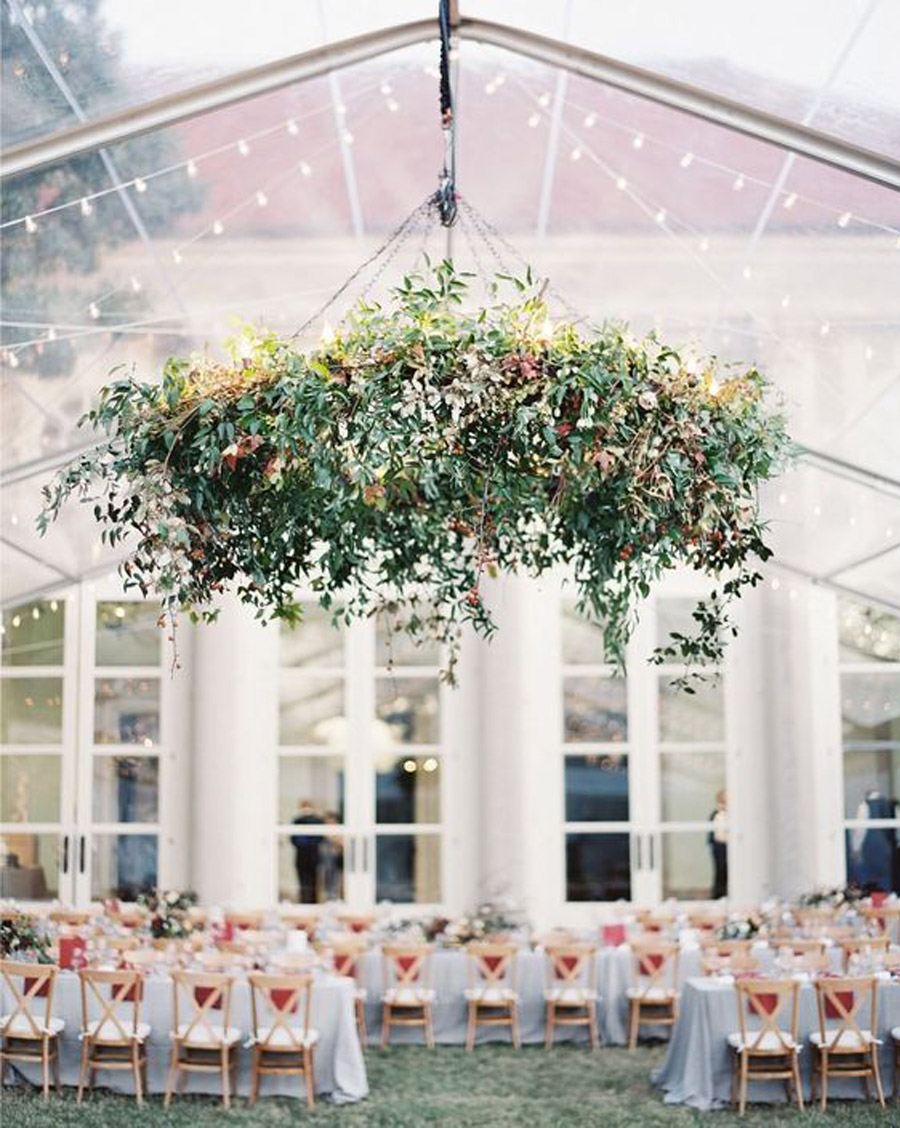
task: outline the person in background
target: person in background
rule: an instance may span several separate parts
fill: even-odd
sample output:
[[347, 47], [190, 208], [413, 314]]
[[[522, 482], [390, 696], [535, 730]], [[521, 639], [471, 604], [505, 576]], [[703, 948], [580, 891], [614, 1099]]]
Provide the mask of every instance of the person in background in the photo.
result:
[[[291, 842], [295, 851], [295, 865], [299, 888], [298, 899], [300, 903], [317, 903], [317, 877], [321, 840], [320, 836], [298, 833], [291, 836]], [[298, 813], [292, 821], [293, 825], [321, 824], [322, 820], [309, 799], [301, 799], [298, 804]]]
[[[343, 844], [340, 836], [333, 834], [326, 834], [321, 838], [319, 846], [319, 869], [323, 901], [339, 900], [341, 896], [343, 857]], [[333, 826], [338, 825], [340, 821], [338, 814], [332, 810], [324, 815], [324, 823]]]
[[[884, 892], [891, 892], [895, 886], [895, 867], [896, 837], [894, 829], [889, 827], [860, 827], [851, 831], [851, 878], [864, 888], [874, 888]], [[896, 801], [882, 794], [878, 788], [872, 788], [867, 791], [856, 812], [856, 817], [858, 821], [881, 820], [892, 820], [896, 817], [897, 805]]]
[[707, 839], [712, 855], [714, 877], [711, 898], [717, 900], [727, 896], [728, 888], [728, 859], [727, 855], [728, 833], [727, 795], [724, 789], [716, 793], [716, 806], [710, 817], [710, 828]]

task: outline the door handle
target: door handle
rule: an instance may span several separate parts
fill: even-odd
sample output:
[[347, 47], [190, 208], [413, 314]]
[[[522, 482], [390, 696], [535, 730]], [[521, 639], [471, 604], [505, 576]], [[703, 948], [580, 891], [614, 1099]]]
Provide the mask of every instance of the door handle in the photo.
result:
[[63, 836], [62, 855], [62, 862], [61, 871], [64, 876], [68, 874], [69, 870], [69, 835], [67, 834]]
[[349, 872], [352, 874], [356, 872], [356, 838], [351, 836], [349, 840]]
[[634, 835], [634, 840], [636, 856], [636, 870], [641, 871], [643, 867], [642, 864], [642, 838], [640, 834]]
[[649, 869], [652, 870], [655, 868], [655, 835], [651, 833], [648, 836], [648, 845]]
[[85, 835], [80, 836], [79, 849], [79, 873], [84, 875], [85, 869]]
[[362, 870], [364, 873], [368, 873], [369, 864], [368, 860], [369, 848], [369, 840], [368, 835], [364, 835], [362, 840], [363, 842], [363, 855]]

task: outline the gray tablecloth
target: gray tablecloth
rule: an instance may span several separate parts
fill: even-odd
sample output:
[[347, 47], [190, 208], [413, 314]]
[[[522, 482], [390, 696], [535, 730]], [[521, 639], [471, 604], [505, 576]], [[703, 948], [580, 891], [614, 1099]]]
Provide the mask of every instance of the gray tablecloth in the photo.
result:
[[[665, 1102], [684, 1104], [703, 1110], [721, 1107], [730, 1103], [731, 1071], [732, 1058], [726, 1037], [739, 1028], [734, 986], [714, 979], [690, 979], [683, 989], [679, 1015], [664, 1064], [653, 1074], [653, 1082], [665, 1092]], [[892, 1061], [891, 1028], [900, 1024], [900, 983], [885, 981], [878, 985], [878, 1035], [882, 1040], [880, 1055], [881, 1074], [886, 1094], [892, 1090]], [[801, 986], [799, 1034], [805, 1044], [801, 1054], [801, 1071], [808, 1096], [812, 1057], [808, 1040], [809, 1034], [818, 1029], [814, 986], [808, 983]], [[785, 1101], [786, 1095], [781, 1082], [750, 1082], [749, 1101]], [[838, 1098], [862, 1097], [864, 1093], [860, 1080], [829, 1080], [829, 1095]]]
[[[315, 1056], [315, 1092], [329, 1095], [337, 1104], [358, 1101], [368, 1095], [367, 1075], [357, 1031], [354, 1006], [355, 985], [351, 979], [317, 973], [313, 990], [311, 1024], [320, 1034]], [[146, 980], [140, 1019], [152, 1027], [147, 1046], [149, 1090], [163, 1092], [170, 1055], [170, 1032], [172, 1028], [172, 983], [166, 976], [149, 976]], [[66, 1085], [77, 1085], [81, 1047], [79, 1036], [82, 1023], [80, 985], [76, 974], [62, 971], [57, 978], [52, 1013], [66, 1022], [60, 1041], [61, 1080]], [[230, 1024], [239, 1028], [242, 1034], [238, 1078], [238, 1093], [249, 1092], [249, 1051], [243, 1045], [250, 1033], [250, 991], [246, 981], [237, 981], [233, 990]], [[261, 1093], [305, 1097], [301, 1079], [276, 1075], [262, 1079]], [[215, 1074], [185, 1073], [187, 1091], [221, 1093], [221, 1079]], [[99, 1072], [98, 1083], [118, 1091], [133, 1092], [131, 1074], [125, 1071]], [[21, 1064], [20, 1071], [32, 1082], [40, 1077], [40, 1068]], [[4, 986], [2, 997], [3, 1014], [10, 1010], [10, 1000]]]

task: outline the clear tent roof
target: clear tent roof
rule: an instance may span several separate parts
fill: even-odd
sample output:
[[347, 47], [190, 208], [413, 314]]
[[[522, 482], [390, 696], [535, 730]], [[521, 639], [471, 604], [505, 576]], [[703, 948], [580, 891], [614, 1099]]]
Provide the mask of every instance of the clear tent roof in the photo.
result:
[[[582, 314], [593, 319], [616, 317], [731, 360], [756, 362], [782, 391], [796, 441], [817, 453], [786, 474], [764, 498], [780, 565], [900, 606], [900, 304], [900, 199], [895, 191], [659, 104], [463, 37], [458, 54], [459, 189], [499, 235], [485, 240], [469, 218], [453, 233], [453, 256], [481, 272], [527, 260]], [[110, 567], [86, 507], [73, 507], [44, 540], [33, 531], [41, 486], [62, 456], [87, 441], [75, 423], [117, 364], [150, 379], [168, 354], [218, 345], [239, 317], [289, 332], [302, 323], [433, 187], [443, 154], [437, 113], [436, 46], [432, 41], [237, 103], [62, 164], [10, 178], [4, 186], [2, 497], [3, 596], [6, 601]], [[653, 2], [462, 2], [462, 15], [488, 18], [563, 40], [844, 138], [888, 157], [900, 157], [900, 78], [891, 53], [900, 33], [898, 5], [870, 2], [762, 3], [742, 12], [704, 0], [683, 3], [675, 21]], [[4, 147], [350, 36], [435, 15], [432, 2], [271, 3], [264, 10], [203, 0], [181, 6], [164, 0], [104, 0], [55, 6], [7, 0], [3, 13]], [[445, 253], [441, 233], [416, 229], [372, 288], [388, 287], [423, 249]]]

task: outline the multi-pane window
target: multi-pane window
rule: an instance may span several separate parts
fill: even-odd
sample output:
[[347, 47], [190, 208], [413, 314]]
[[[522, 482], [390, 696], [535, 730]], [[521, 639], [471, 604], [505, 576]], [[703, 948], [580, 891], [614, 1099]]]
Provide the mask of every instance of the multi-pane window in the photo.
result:
[[845, 831], [847, 880], [885, 891], [900, 891], [898, 847], [900, 840], [900, 647], [900, 617], [847, 599], [839, 603], [839, 651]]
[[0, 676], [0, 897], [31, 900], [54, 898], [59, 895], [61, 822], [63, 818], [64, 752], [68, 736], [65, 723], [65, 603], [55, 599], [29, 602], [2, 612], [2, 672]]
[[565, 814], [565, 861], [566, 901], [575, 902], [629, 899], [631, 895], [629, 756], [630, 752], [626, 682], [604, 660], [602, 628], [579, 615], [572, 599], [564, 599], [562, 609], [563, 716], [562, 737]]

